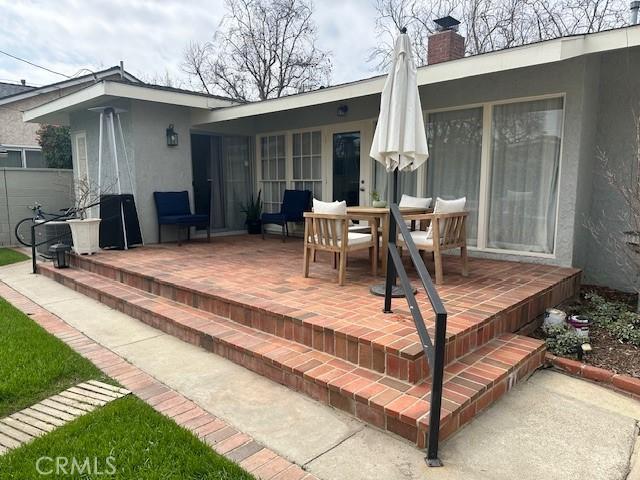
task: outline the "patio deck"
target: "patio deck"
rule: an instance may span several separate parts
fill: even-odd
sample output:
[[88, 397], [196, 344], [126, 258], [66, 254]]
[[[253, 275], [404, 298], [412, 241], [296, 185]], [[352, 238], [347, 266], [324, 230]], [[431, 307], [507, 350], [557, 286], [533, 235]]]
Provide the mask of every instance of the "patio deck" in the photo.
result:
[[[352, 255], [349, 260], [346, 286], [339, 287], [328, 257], [318, 254], [318, 262], [311, 265], [311, 278], [302, 278], [302, 242], [294, 238], [285, 243], [273, 238], [237, 236], [215, 238], [210, 244], [196, 242], [179, 246], [166, 244], [121, 251], [105, 251], [91, 257], [72, 256], [72, 270], [55, 270], [48, 264], [41, 265], [40, 271], [67, 285], [172, 334], [220, 354], [266, 376], [351, 413], [373, 425], [383, 428], [425, 446], [430, 394], [429, 371], [405, 299], [393, 299], [393, 314], [382, 314], [382, 298], [369, 295], [369, 286], [383, 281], [383, 276], [371, 277], [366, 253]], [[478, 259], [470, 259], [470, 277], [462, 278], [457, 257], [445, 258], [445, 283], [437, 287], [449, 313], [447, 333], [447, 363], [441, 437], [449, 435], [542, 363], [544, 348], [539, 341], [512, 334], [545, 310], [578, 292], [580, 272], [571, 268]], [[429, 328], [433, 329], [432, 311], [423, 291], [417, 297]]]

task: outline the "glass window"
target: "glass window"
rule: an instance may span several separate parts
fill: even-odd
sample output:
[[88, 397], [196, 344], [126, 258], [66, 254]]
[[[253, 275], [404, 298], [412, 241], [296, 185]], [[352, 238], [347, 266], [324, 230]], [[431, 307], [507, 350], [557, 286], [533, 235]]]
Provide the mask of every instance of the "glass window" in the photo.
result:
[[4, 154], [0, 154], [0, 168], [23, 168], [22, 159], [22, 150], [9, 150]]
[[312, 192], [314, 198], [322, 199], [322, 178], [321, 155], [321, 131], [310, 132], [295, 133], [292, 135], [293, 149], [292, 162], [293, 160], [293, 185], [295, 189], [302, 190], [308, 190]]
[[[390, 185], [393, 175], [391, 172], [388, 173], [385, 166], [373, 159], [372, 158], [373, 181], [372, 192], [377, 192], [382, 200], [391, 201], [390, 194]], [[398, 177], [398, 201], [402, 196], [402, 194], [407, 194], [415, 197], [417, 193], [417, 181], [418, 175], [423, 167], [422, 165], [420, 168], [414, 171], [400, 171]]]
[[429, 144], [430, 156], [427, 162], [427, 196], [432, 197], [434, 206], [436, 198], [450, 199], [466, 197], [466, 208], [469, 212], [467, 227], [468, 245], [477, 245], [477, 225], [478, 219], [482, 148], [483, 108], [477, 108], [433, 113], [429, 115], [427, 125], [427, 136]]
[[493, 108], [492, 129], [491, 167], [488, 238], [488, 246], [494, 248], [543, 253], [553, 253], [554, 245], [558, 181], [563, 112], [563, 98], [498, 105]]
[[47, 168], [47, 164], [41, 151], [37, 150], [25, 150], [26, 160], [26, 168]]
[[285, 144], [285, 135], [273, 135], [260, 138], [261, 145], [260, 149], [261, 157], [261, 180], [263, 205], [264, 211], [270, 213], [279, 212], [286, 185]]

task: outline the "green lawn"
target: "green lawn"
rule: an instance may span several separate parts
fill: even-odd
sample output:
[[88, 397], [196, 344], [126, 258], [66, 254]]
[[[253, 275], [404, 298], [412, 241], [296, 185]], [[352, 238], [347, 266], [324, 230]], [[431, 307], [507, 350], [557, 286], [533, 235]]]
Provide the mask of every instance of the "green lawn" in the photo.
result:
[[20, 262], [29, 259], [27, 255], [9, 248], [0, 248], [0, 266], [8, 265], [14, 263]]
[[0, 418], [27, 407], [80, 382], [90, 379], [105, 380], [104, 374], [91, 363], [82, 357], [61, 341], [49, 334], [27, 316], [0, 297]]
[[[135, 396], [131, 395], [115, 401], [56, 430], [0, 457], [0, 479], [70, 478], [79, 479], [147, 479], [224, 480], [253, 478], [239, 467], [213, 451], [189, 432], [154, 410]], [[94, 365], [40, 327], [27, 316], [0, 297], [0, 418], [28, 406], [84, 380], [93, 379], [116, 383], [101, 373]], [[65, 472], [41, 476], [36, 469], [37, 460], [43, 456], [62, 459], [69, 462]], [[93, 470], [90, 475], [86, 470], [70, 474], [74, 459], [81, 469], [87, 460]], [[51, 471], [53, 461], [46, 460], [41, 465], [45, 472]]]
[[[218, 455], [189, 432], [170, 421], [133, 396], [129, 396], [118, 400], [18, 449], [0, 457], [0, 477], [10, 479], [41, 478], [36, 469], [36, 461], [42, 457], [64, 457], [82, 462], [88, 457], [92, 468], [98, 467], [99, 475], [69, 475], [51, 476], [51, 478], [78, 478], [139, 479], [214, 480], [249, 479], [254, 478], [235, 464]], [[53, 464], [47, 460], [40, 464], [50, 471]], [[73, 467], [71, 459], [66, 473]]]

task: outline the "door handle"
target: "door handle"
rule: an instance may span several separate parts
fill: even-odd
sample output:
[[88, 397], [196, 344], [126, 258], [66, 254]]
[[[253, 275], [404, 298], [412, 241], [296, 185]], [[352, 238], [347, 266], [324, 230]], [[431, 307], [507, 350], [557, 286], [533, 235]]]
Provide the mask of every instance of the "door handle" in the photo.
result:
[[361, 192], [365, 192], [365, 188], [363, 187], [361, 188], [360, 189]]

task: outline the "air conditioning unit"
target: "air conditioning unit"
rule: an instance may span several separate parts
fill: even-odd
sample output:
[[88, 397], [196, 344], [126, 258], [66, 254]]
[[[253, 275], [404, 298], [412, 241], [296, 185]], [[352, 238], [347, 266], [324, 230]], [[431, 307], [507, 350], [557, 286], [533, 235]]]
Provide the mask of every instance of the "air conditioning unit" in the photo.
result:
[[36, 235], [37, 251], [41, 256], [50, 257], [49, 247], [54, 244], [59, 243], [64, 243], [70, 246], [72, 245], [72, 239], [70, 227], [65, 221], [51, 221], [35, 228]]

